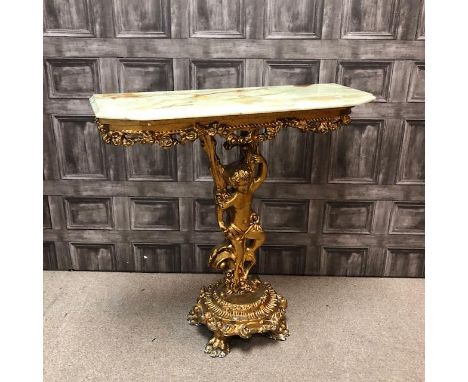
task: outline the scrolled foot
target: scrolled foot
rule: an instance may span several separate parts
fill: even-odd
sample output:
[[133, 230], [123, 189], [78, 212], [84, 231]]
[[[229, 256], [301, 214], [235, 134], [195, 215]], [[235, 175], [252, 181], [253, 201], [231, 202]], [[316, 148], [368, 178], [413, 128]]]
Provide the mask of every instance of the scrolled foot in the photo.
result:
[[268, 336], [272, 339], [276, 340], [285, 341], [286, 339], [289, 335], [289, 331], [285, 320], [281, 321], [277, 329], [268, 333]]
[[215, 358], [217, 357], [222, 358], [226, 356], [230, 351], [230, 347], [225, 336], [215, 334], [210, 340], [206, 346], [204, 352], [208, 354], [212, 357]]
[[197, 306], [196, 306], [188, 313], [187, 317], [187, 321], [188, 321], [190, 325], [200, 326], [201, 324], [200, 308]]

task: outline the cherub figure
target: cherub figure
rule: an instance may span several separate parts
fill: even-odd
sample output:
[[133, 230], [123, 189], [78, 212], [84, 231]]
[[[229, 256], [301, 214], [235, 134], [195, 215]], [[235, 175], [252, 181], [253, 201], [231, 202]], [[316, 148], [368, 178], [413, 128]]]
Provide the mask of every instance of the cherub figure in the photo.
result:
[[207, 152], [211, 148], [209, 155], [212, 173], [215, 180], [216, 210], [218, 224], [225, 234], [228, 242], [216, 247], [213, 251], [209, 261], [210, 265], [215, 268], [227, 271], [226, 280], [232, 280], [230, 289], [237, 293], [252, 289], [252, 284], [248, 282], [247, 277], [250, 270], [255, 264], [255, 253], [265, 240], [265, 234], [260, 224], [258, 215], [252, 209], [253, 192], [263, 183], [267, 175], [267, 167], [265, 159], [258, 152], [257, 144], [252, 144], [241, 147], [241, 159], [236, 162], [223, 166], [215, 152], [215, 142], [213, 137], [207, 146], [206, 141], [204, 147]]

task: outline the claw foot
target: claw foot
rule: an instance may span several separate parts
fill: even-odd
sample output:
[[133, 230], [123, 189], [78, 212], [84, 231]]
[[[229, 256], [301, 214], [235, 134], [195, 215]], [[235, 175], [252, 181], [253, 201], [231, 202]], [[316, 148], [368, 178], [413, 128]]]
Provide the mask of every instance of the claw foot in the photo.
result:
[[198, 307], [194, 307], [188, 314], [187, 317], [187, 321], [188, 321], [190, 325], [199, 326], [201, 325], [200, 318], [199, 309], [196, 308]]
[[213, 358], [217, 357], [222, 358], [226, 356], [230, 351], [230, 347], [225, 336], [215, 334], [210, 340], [206, 346], [204, 352], [208, 354]]
[[286, 321], [282, 321], [279, 325], [277, 329], [273, 331], [268, 333], [268, 336], [272, 339], [276, 340], [285, 341], [286, 339], [289, 335], [289, 331], [287, 327]]

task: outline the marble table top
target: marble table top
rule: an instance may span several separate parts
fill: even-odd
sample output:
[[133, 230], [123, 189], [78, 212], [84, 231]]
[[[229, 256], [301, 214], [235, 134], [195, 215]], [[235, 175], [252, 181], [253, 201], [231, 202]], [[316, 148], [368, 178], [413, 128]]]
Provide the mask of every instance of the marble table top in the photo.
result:
[[89, 99], [96, 118], [138, 121], [161, 120], [223, 116], [230, 116], [308, 110], [351, 107], [372, 101], [376, 98], [369, 93], [337, 84], [296, 85], [221, 89], [171, 91], [129, 93], [95, 94]]

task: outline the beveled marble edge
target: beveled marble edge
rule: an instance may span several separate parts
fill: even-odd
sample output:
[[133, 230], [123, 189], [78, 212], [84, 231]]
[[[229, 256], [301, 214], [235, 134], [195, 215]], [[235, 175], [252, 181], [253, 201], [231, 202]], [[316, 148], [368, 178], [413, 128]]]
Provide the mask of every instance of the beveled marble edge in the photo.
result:
[[376, 98], [372, 94], [337, 84], [315, 84], [306, 86], [278, 86], [220, 89], [130, 93], [95, 94], [89, 99], [96, 118], [136, 121], [169, 120], [187, 118], [196, 118], [260, 114], [266, 113], [351, 107], [373, 101]]

